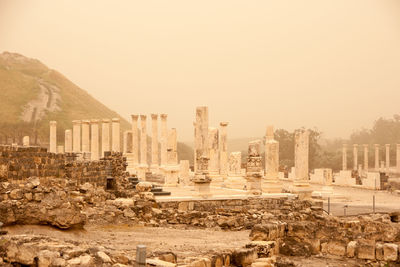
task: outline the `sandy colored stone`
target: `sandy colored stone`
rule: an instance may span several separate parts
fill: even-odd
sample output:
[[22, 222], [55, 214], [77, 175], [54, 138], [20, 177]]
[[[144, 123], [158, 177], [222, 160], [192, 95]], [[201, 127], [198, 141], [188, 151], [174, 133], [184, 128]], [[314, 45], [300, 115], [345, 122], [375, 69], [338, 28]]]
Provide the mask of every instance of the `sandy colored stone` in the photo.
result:
[[398, 258], [399, 248], [397, 244], [390, 243], [386, 243], [384, 244], [383, 245], [383, 259], [386, 261], [397, 261]]

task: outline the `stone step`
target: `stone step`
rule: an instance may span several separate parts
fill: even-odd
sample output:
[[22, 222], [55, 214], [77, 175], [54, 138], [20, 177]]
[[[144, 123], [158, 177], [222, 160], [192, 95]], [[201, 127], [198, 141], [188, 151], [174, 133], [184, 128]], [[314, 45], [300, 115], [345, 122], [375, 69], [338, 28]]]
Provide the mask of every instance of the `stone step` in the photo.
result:
[[161, 191], [163, 192], [155, 192], [153, 193], [155, 197], [156, 196], [167, 196], [171, 195], [171, 192]]

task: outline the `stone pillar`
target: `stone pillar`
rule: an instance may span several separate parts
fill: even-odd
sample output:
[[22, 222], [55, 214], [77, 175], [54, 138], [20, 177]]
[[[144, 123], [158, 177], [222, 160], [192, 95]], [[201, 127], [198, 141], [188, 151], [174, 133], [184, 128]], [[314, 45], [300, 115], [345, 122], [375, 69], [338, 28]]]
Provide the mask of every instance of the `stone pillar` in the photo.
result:
[[158, 172], [159, 162], [159, 158], [158, 139], [158, 114], [151, 114], [152, 124], [152, 145], [151, 150], [152, 148], [151, 156], [152, 154], [151, 163], [151, 168], [153, 171], [154, 172]]
[[121, 147], [120, 134], [120, 119], [118, 118], [113, 118], [112, 121], [112, 151], [117, 152], [121, 152], [120, 145]]
[[147, 128], [146, 130], [147, 122], [147, 116], [145, 115], [140, 115], [141, 124], [140, 135], [140, 164], [138, 168], [138, 178], [141, 179], [145, 180], [146, 178], [146, 173], [148, 169], [147, 158]]
[[29, 136], [25, 136], [24, 135], [23, 139], [22, 143], [23, 141], [23, 146], [26, 147], [30, 146], [30, 137]]
[[357, 170], [358, 168], [358, 144], [353, 144], [353, 170]]
[[190, 179], [189, 174], [190, 168], [189, 164], [189, 160], [181, 160], [179, 166], [180, 164], [179, 176], [179, 180], [180, 184], [188, 186], [190, 182], [189, 177]]
[[170, 165], [177, 165], [178, 160], [177, 153], [177, 133], [175, 128], [172, 128], [172, 129], [168, 131], [168, 135], [167, 152], [168, 152], [167, 157], [167, 164]]
[[132, 148], [133, 158], [132, 156], [133, 162], [133, 168], [136, 168], [139, 164], [139, 142], [138, 123], [138, 115], [131, 115], [132, 123], [132, 142], [133, 150]]
[[345, 171], [347, 170], [347, 144], [343, 144], [342, 155], [342, 170]]
[[282, 190], [282, 186], [279, 180], [279, 143], [274, 138], [274, 131], [273, 126], [268, 126], [265, 139], [265, 176], [262, 182], [262, 188], [263, 192], [272, 193], [280, 193]]
[[57, 152], [58, 154], [62, 154], [66, 151], [64, 151], [64, 146], [60, 145], [58, 146], [57, 147]]
[[249, 142], [248, 151], [247, 163], [246, 167], [246, 171], [247, 189], [250, 194], [259, 195], [262, 193], [261, 181], [262, 175], [262, 158], [260, 153], [261, 147], [261, 143], [260, 139], [255, 141]]
[[210, 153], [209, 159], [210, 157], [208, 168], [209, 166], [209, 171], [210, 175], [215, 176], [219, 174], [219, 136], [218, 129], [213, 127], [210, 127], [208, 131], [208, 137], [209, 143], [208, 141], [209, 155]]
[[207, 197], [211, 195], [210, 190], [210, 185], [211, 179], [209, 175], [208, 168], [209, 155], [208, 138], [208, 107], [205, 106], [196, 108], [195, 137], [195, 152], [196, 170], [195, 175], [193, 179], [195, 189], [200, 197]]
[[397, 144], [396, 147], [396, 168], [398, 173], [400, 173], [400, 144]]
[[133, 149], [132, 144], [133, 139], [132, 136], [132, 131], [125, 131], [123, 135], [123, 154], [132, 153]]
[[367, 144], [365, 144], [363, 145], [364, 149], [364, 170], [367, 171], [368, 171], [369, 165], [368, 159], [369, 145]]
[[167, 164], [167, 140], [168, 136], [167, 119], [167, 114], [162, 114], [160, 115], [161, 121], [161, 133], [160, 144], [161, 166], [166, 166]]
[[102, 122], [102, 150], [101, 154], [103, 158], [105, 153], [111, 151], [110, 146], [110, 128], [111, 120], [109, 119], [103, 119]]
[[87, 153], [91, 152], [90, 151], [90, 129], [89, 127], [90, 121], [86, 120], [83, 120], [82, 123], [82, 152]]
[[95, 119], [91, 120], [91, 160], [99, 160], [99, 121], [100, 120]]
[[228, 162], [227, 143], [227, 130], [228, 122], [221, 122], [220, 124], [219, 137], [220, 138], [219, 143], [219, 152], [220, 160], [219, 158], [220, 170], [220, 175], [224, 178], [226, 178], [228, 174]]
[[241, 152], [231, 152], [229, 158], [229, 170], [228, 172], [229, 176], [241, 176], [241, 161], [242, 159]]
[[390, 144], [386, 144], [385, 146], [386, 158], [386, 170], [388, 173], [390, 166]]
[[68, 130], [65, 130], [65, 152], [67, 153], [71, 153], [73, 150], [72, 136], [72, 132], [69, 128]]
[[73, 151], [74, 153], [78, 153], [81, 152], [81, 123], [83, 123], [79, 120], [74, 120], [73, 122], [72, 120], [73, 126]]
[[379, 163], [379, 144], [376, 144], [374, 145], [375, 149], [375, 170], [379, 171], [379, 166], [380, 168]]
[[50, 143], [49, 141], [50, 147], [49, 152], [53, 153], [57, 153], [57, 133], [56, 135], [57, 129], [57, 122], [55, 121], [50, 121]]
[[295, 177], [292, 192], [299, 194], [299, 199], [310, 198], [312, 191], [309, 187], [309, 132], [306, 130], [302, 130], [295, 133]]

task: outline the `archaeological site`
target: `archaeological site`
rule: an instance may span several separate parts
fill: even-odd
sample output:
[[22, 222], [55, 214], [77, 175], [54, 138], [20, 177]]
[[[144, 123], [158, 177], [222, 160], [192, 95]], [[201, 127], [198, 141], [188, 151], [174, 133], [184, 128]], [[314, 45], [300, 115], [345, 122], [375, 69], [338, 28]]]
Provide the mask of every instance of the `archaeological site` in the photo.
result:
[[203, 0], [145, 0], [0, 0], [0, 267], [362, 267], [400, 266], [400, 108], [400, 0], [253, 0]]

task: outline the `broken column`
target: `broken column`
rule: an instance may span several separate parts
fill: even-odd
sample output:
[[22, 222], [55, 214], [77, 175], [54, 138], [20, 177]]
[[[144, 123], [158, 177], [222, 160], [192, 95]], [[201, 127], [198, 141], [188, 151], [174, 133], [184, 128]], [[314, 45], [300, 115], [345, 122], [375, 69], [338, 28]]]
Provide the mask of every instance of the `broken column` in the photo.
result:
[[65, 152], [67, 153], [71, 153], [73, 150], [72, 136], [72, 132], [69, 128], [68, 130], [65, 130]]
[[57, 132], [56, 134], [57, 128], [57, 122], [55, 121], [50, 121], [50, 133], [49, 152], [53, 153], [57, 153]]
[[128, 130], [130, 131], [125, 131], [123, 135], [123, 151], [124, 155], [131, 154], [132, 152], [132, 131]]
[[72, 120], [73, 126], [73, 152], [76, 153], [80, 153], [81, 151], [81, 120], [74, 120], [73, 122]]
[[374, 145], [375, 149], [375, 170], [378, 171], [379, 171], [379, 166], [380, 168], [379, 163], [379, 144], [376, 144]]
[[133, 145], [132, 151], [133, 155], [132, 156], [132, 162], [130, 168], [136, 170], [139, 164], [139, 142], [138, 123], [138, 115], [131, 115], [132, 123], [132, 147]]
[[146, 179], [146, 173], [148, 169], [147, 158], [147, 128], [146, 130], [147, 124], [147, 116], [145, 115], [140, 115], [141, 124], [140, 135], [140, 163], [138, 169], [138, 178], [144, 180]]
[[190, 184], [190, 175], [189, 177], [190, 167], [189, 160], [180, 160], [179, 168], [180, 166], [179, 173], [179, 183], [186, 186]]
[[196, 165], [196, 170], [195, 175], [193, 179], [194, 185], [195, 190], [199, 196], [206, 197], [210, 196], [210, 185], [211, 179], [209, 175], [208, 168], [209, 155], [208, 138], [208, 107], [205, 106], [196, 108], [195, 137], [195, 151], [196, 159], [195, 157]]
[[347, 170], [347, 144], [343, 144], [342, 153], [342, 170], [345, 171]]
[[262, 191], [268, 193], [280, 193], [282, 190], [282, 185], [279, 180], [279, 143], [274, 138], [274, 131], [273, 126], [268, 126], [265, 139], [265, 173], [264, 178], [262, 181]]
[[26, 147], [30, 146], [30, 137], [28, 136], [24, 136], [22, 142], [24, 147]]
[[83, 120], [82, 123], [82, 152], [87, 153], [91, 152], [90, 151], [90, 125], [90, 121], [86, 120]]
[[228, 188], [239, 189], [244, 190], [246, 187], [247, 180], [243, 177], [241, 167], [242, 157], [241, 152], [231, 152], [229, 156], [228, 173], [228, 177], [224, 183], [224, 185]]
[[389, 172], [390, 164], [390, 144], [386, 144], [385, 146], [386, 158], [385, 157], [386, 163], [386, 172]]
[[95, 119], [91, 120], [91, 160], [99, 160], [99, 121], [100, 120]]
[[292, 192], [298, 194], [300, 198], [310, 198], [312, 191], [309, 186], [309, 132], [306, 130], [300, 130], [295, 132], [295, 179], [294, 179]]
[[160, 115], [161, 121], [161, 129], [160, 148], [160, 152], [161, 160], [160, 165], [162, 166], [166, 166], [167, 164], [167, 140], [168, 136], [167, 119], [167, 114], [162, 114]]
[[158, 137], [158, 114], [151, 114], [152, 124], [152, 136], [151, 157], [152, 155], [151, 162], [151, 168], [152, 172], [157, 173], [159, 169], [159, 160]]
[[219, 136], [219, 159], [220, 175], [224, 178], [222, 179], [226, 179], [228, 174], [228, 164], [227, 143], [227, 130], [228, 122], [222, 122], [220, 123]]
[[105, 153], [111, 151], [110, 146], [110, 128], [111, 120], [109, 119], [103, 119], [102, 122], [102, 149], [101, 156], [104, 157]]
[[209, 163], [209, 174], [213, 176], [219, 174], [219, 151], [218, 142], [219, 140], [218, 129], [213, 127], [209, 127], [208, 134], [208, 141], [210, 158]]
[[255, 141], [249, 142], [246, 168], [246, 172], [247, 188], [249, 194], [258, 195], [262, 194], [261, 180], [262, 176], [262, 158], [260, 152], [261, 147], [261, 143], [260, 139]]
[[400, 173], [400, 144], [397, 144], [396, 147], [396, 168], [398, 173]]
[[353, 144], [353, 170], [357, 170], [358, 168], [358, 144]]
[[112, 151], [115, 152], [121, 152], [120, 145], [121, 145], [120, 136], [120, 119], [118, 118], [113, 118], [112, 121]]
[[368, 155], [369, 145], [367, 144], [365, 144], [363, 145], [364, 149], [364, 170], [367, 171], [368, 171], [369, 164], [368, 161]]
[[178, 177], [179, 167], [177, 163], [178, 158], [177, 155], [177, 133], [175, 128], [172, 128], [172, 129], [168, 131], [167, 154], [167, 166], [164, 167], [165, 181], [165, 186], [177, 186], [178, 184]]

